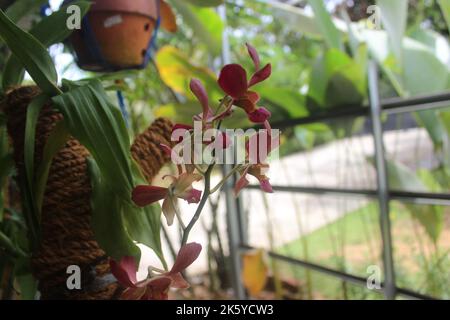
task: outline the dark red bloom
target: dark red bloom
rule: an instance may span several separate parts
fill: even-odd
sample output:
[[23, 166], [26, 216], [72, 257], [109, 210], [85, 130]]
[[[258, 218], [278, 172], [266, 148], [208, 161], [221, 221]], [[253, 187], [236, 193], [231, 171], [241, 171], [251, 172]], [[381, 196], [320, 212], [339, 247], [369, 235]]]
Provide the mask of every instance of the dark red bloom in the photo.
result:
[[255, 49], [251, 46], [247, 44], [248, 52], [254, 63], [256, 71], [248, 81], [246, 70], [241, 65], [237, 64], [230, 64], [225, 66], [220, 73], [218, 82], [223, 91], [233, 99], [233, 104], [244, 109], [248, 115], [249, 119], [253, 122], [258, 123], [263, 123], [270, 118], [271, 114], [266, 108], [256, 106], [260, 99], [259, 95], [255, 92], [250, 90], [251, 87], [269, 78], [271, 74], [271, 64], [268, 64], [260, 69], [260, 62], [259, 57]]
[[136, 279], [137, 267], [134, 257], [123, 257], [118, 264], [115, 260], [110, 260], [111, 271], [121, 285], [127, 289], [121, 294], [121, 299], [126, 300], [168, 300], [168, 291], [170, 287], [180, 289], [187, 289], [189, 285], [180, 273], [191, 265], [198, 257], [202, 249], [201, 245], [197, 243], [189, 243], [181, 248], [177, 256], [175, 263], [170, 271], [160, 274], [152, 278], [138, 282]]

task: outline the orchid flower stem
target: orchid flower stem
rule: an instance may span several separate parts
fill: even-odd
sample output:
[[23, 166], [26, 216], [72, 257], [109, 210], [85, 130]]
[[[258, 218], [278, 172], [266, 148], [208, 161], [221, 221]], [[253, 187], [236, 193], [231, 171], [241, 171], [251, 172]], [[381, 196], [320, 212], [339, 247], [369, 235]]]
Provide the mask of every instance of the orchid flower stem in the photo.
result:
[[159, 273], [164, 273], [167, 271], [151, 266], [148, 268], [152, 271]]
[[210, 193], [213, 194], [222, 188], [222, 187], [229, 178], [234, 175], [237, 171], [241, 169], [242, 167], [241, 165], [237, 165], [212, 189]]
[[193, 164], [197, 171], [204, 176], [205, 174], [205, 173], [198, 165], [194, 164]]
[[205, 186], [203, 194], [199, 204], [194, 215], [192, 219], [184, 230], [183, 235], [181, 246], [182, 246], [186, 245], [188, 240], [190, 231], [191, 231], [195, 224], [198, 220], [203, 209], [211, 193], [210, 186], [210, 184], [211, 174], [215, 164], [211, 164], [207, 169], [204, 176], [205, 176]]

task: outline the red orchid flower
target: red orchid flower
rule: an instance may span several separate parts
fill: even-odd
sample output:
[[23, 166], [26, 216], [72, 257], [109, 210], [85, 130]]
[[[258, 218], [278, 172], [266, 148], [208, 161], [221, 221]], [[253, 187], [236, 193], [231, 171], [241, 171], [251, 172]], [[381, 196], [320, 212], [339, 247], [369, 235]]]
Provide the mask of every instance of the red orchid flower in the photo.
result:
[[209, 105], [209, 101], [207, 93], [205, 89], [200, 80], [196, 79], [192, 79], [190, 83], [190, 88], [192, 92], [196, 97], [200, 103], [202, 107], [203, 112], [201, 114], [194, 116], [194, 121], [202, 121], [204, 129], [211, 127], [211, 123], [214, 117], [213, 112]]
[[261, 189], [262, 190], [267, 193], [273, 193], [273, 190], [269, 180], [265, 173], [269, 168], [269, 164], [256, 164], [252, 165], [245, 166], [241, 172], [241, 176], [236, 183], [234, 190], [236, 197], [241, 191], [241, 190], [248, 186], [250, 182], [248, 181], [247, 176], [248, 174], [253, 176], [258, 179]]
[[170, 288], [185, 289], [189, 287], [189, 285], [182, 276], [181, 272], [191, 265], [198, 257], [202, 249], [201, 245], [197, 243], [189, 243], [182, 247], [178, 254], [175, 262], [171, 270], [167, 272], [159, 274], [155, 277], [138, 282], [136, 278], [137, 266], [134, 257], [123, 257], [118, 264], [115, 260], [110, 260], [111, 271], [121, 285], [126, 288], [120, 298], [123, 300], [168, 300], [168, 292]]
[[254, 63], [256, 71], [248, 82], [246, 70], [240, 64], [231, 64], [227, 65], [221, 70], [218, 81], [219, 85], [226, 94], [232, 97], [233, 101], [233, 104], [244, 109], [248, 115], [251, 122], [258, 123], [263, 123], [270, 118], [271, 114], [266, 108], [256, 106], [260, 98], [256, 92], [248, 90], [253, 86], [269, 78], [271, 74], [271, 64], [268, 64], [261, 69], [259, 56], [255, 48], [248, 44], [247, 45], [248, 52]]
[[[273, 190], [266, 173], [269, 169], [269, 165], [265, 163], [267, 158], [274, 149], [280, 145], [279, 136], [273, 137], [270, 125], [267, 121], [264, 124], [266, 131], [260, 131], [249, 139], [246, 144], [246, 153], [249, 164], [243, 167], [240, 171], [241, 175], [238, 181], [236, 182], [234, 190], [236, 197], [240, 192], [241, 190], [249, 185], [247, 175], [251, 175], [258, 179], [261, 188], [264, 192], [273, 193]], [[265, 141], [266, 143], [264, 150], [261, 149], [261, 144]], [[255, 150], [250, 150], [250, 148], [255, 148]]]
[[173, 224], [174, 218], [178, 211], [177, 197], [185, 200], [189, 203], [198, 203], [200, 200], [202, 192], [192, 187], [193, 182], [202, 180], [202, 175], [191, 173], [181, 173], [178, 177], [172, 176], [165, 176], [173, 179], [172, 184], [167, 188], [160, 187], [156, 186], [142, 185], [135, 187], [132, 193], [132, 199], [135, 204], [141, 207], [143, 207], [158, 201], [164, 199], [162, 206], [162, 211], [165, 216], [169, 226]]

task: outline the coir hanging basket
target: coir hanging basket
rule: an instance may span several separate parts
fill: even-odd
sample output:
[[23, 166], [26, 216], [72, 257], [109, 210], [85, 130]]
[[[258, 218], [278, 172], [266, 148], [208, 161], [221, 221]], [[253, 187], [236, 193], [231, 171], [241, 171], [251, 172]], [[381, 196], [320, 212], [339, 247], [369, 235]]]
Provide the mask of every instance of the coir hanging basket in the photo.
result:
[[[120, 289], [115, 279], [110, 272], [108, 258], [95, 239], [91, 224], [92, 208], [90, 179], [86, 160], [89, 155], [88, 150], [75, 139], [71, 137], [65, 145], [55, 156], [52, 161], [42, 206], [41, 229], [41, 242], [31, 258], [32, 272], [38, 281], [42, 299], [82, 299], [114, 299]], [[29, 103], [41, 92], [37, 87], [22, 87], [10, 91], [0, 106], [0, 110], [6, 114], [8, 131], [14, 151], [14, 158], [19, 180], [25, 177], [24, 153], [26, 114]], [[131, 148], [130, 153], [140, 167], [149, 183], [169, 159], [160, 148], [160, 143], [169, 144], [172, 126], [169, 120], [160, 118], [156, 120], [147, 130], [137, 136]], [[57, 123], [63, 120], [63, 115], [54, 110], [51, 103], [47, 103], [40, 113], [36, 129], [35, 152], [35, 168], [42, 162], [43, 150], [49, 136]], [[66, 284], [67, 276], [66, 269], [72, 265], [80, 266], [82, 273], [82, 290], [69, 290]]]

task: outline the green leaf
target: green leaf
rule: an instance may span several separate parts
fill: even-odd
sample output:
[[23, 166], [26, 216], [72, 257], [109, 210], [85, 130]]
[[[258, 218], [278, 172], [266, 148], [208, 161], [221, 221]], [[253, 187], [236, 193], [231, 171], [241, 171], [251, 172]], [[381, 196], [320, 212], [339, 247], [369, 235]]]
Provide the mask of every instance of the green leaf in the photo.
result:
[[[30, 34], [43, 44], [44, 48], [62, 41], [68, 37], [73, 32], [65, 25], [69, 15], [66, 11], [66, 5], [59, 10], [44, 18], [35, 26], [31, 29]], [[9, 87], [20, 84], [23, 80], [24, 74], [23, 66], [16, 56], [12, 55], [8, 60], [5, 66], [2, 82], [3, 89], [5, 90]], [[80, 9], [82, 18], [87, 13], [90, 7], [90, 3], [86, 1], [76, 1], [70, 4], [73, 5], [77, 5]]]
[[441, 150], [442, 148], [447, 134], [444, 126], [436, 110], [427, 110], [414, 113], [414, 117], [419, 125], [426, 129], [431, 139], [436, 150]]
[[38, 221], [40, 221], [40, 216], [38, 207], [35, 201], [35, 196], [33, 191], [35, 174], [34, 169], [35, 147], [35, 143], [36, 129], [39, 115], [43, 107], [48, 100], [48, 98], [45, 94], [41, 94], [33, 99], [30, 103], [27, 109], [24, 144], [24, 162], [26, 177], [26, 187], [29, 191], [31, 198], [33, 208], [37, 208], [37, 211], [33, 213], [36, 215]]
[[52, 160], [58, 152], [65, 144], [69, 138], [69, 133], [67, 130], [64, 121], [58, 122], [48, 138], [45, 146], [43, 152], [42, 160], [36, 173], [36, 176], [34, 188], [33, 188], [36, 200], [36, 205], [39, 211], [41, 211], [43, 201], [50, 168], [51, 166]]
[[93, 80], [89, 84], [75, 88], [61, 95], [54, 97], [53, 101], [58, 109], [64, 116], [64, 120], [69, 130], [70, 134], [80, 141], [90, 152], [99, 167], [104, 179], [118, 196], [123, 198], [126, 202], [131, 202], [131, 191], [134, 186], [131, 168], [130, 141], [124, 120], [120, 111], [116, 106], [110, 103], [102, 86], [98, 80]]
[[92, 192], [91, 204], [93, 214], [91, 224], [96, 240], [107, 255], [116, 260], [120, 260], [123, 256], [131, 256], [135, 257], [136, 261], [140, 261], [141, 252], [137, 245], [133, 241], [126, 229], [123, 219], [123, 215], [129, 212], [123, 212], [123, 206], [124, 202], [116, 196], [108, 182], [102, 178], [103, 175], [94, 160], [89, 158], [88, 163], [89, 173], [91, 178]]
[[366, 61], [364, 57], [365, 46], [361, 46], [358, 50], [358, 57], [353, 59], [343, 52], [335, 49], [328, 50], [323, 57], [318, 58], [313, 67], [308, 95], [315, 103], [308, 101], [309, 108], [316, 108], [315, 104], [326, 109], [342, 106], [359, 105], [365, 99], [367, 82], [366, 79]]
[[50, 56], [42, 44], [30, 34], [17, 27], [0, 9], [0, 35], [6, 43], [12, 52], [23, 65], [33, 79], [43, 92], [51, 96], [59, 94], [60, 92], [56, 85], [58, 78], [57, 73]]
[[446, 90], [448, 87], [448, 83], [450, 76], [449, 68], [440, 60], [430, 48], [423, 44], [412, 39], [406, 38], [403, 45], [404, 47], [404, 58], [403, 81], [406, 91], [411, 95], [417, 95], [435, 93]]
[[38, 283], [37, 281], [32, 274], [27, 274], [25, 275], [21, 275], [16, 277], [18, 283], [20, 288], [20, 294], [21, 300], [35, 300], [36, 294], [38, 290]]
[[224, 1], [222, 0], [186, 0], [190, 3], [197, 6], [206, 7], [215, 7], [220, 5], [224, 3]]
[[93, 215], [93, 227], [96, 238], [102, 248], [113, 258], [118, 259], [126, 255], [135, 257], [139, 262], [140, 252], [133, 240], [141, 242], [149, 246], [162, 258], [159, 229], [160, 225], [160, 210], [155, 207], [144, 210], [135, 207], [131, 200], [132, 187], [140, 183], [144, 183], [144, 178], [131, 157], [129, 136], [120, 110], [109, 102], [99, 80], [94, 80], [88, 83], [65, 82], [65, 85], [71, 88], [68, 92], [53, 98], [54, 103], [64, 116], [64, 120], [71, 135], [80, 141], [90, 152], [93, 158], [89, 163], [93, 189], [92, 201]]
[[428, 29], [424, 29], [419, 26], [410, 31], [408, 35], [411, 38], [419, 42], [429, 48], [434, 54], [443, 64], [447, 65], [450, 61], [450, 48], [448, 39], [435, 31]]
[[400, 65], [402, 61], [402, 42], [403, 38], [406, 28], [408, 12], [408, 0], [377, 0], [377, 4], [380, 8], [381, 12], [381, 18], [384, 26], [389, 36], [391, 45], [394, 53]]
[[2, 222], [4, 210], [3, 205], [3, 190], [5, 186], [8, 176], [13, 172], [14, 164], [13, 159], [9, 149], [9, 145], [7, 133], [5, 127], [0, 125], [0, 222]]
[[308, 0], [309, 5], [313, 8], [314, 13], [316, 22], [327, 44], [330, 48], [334, 48], [340, 50], [344, 50], [343, 42], [339, 31], [336, 27], [331, 17], [331, 15], [326, 9], [324, 5], [323, 0]]
[[[424, 228], [428, 236], [436, 243], [442, 231], [444, 220], [443, 208], [439, 206], [430, 206], [418, 205], [407, 203], [403, 203], [408, 210], [413, 218], [415, 218]], [[399, 163], [391, 161], [387, 161], [389, 187], [394, 190], [410, 191], [415, 192], [432, 192], [420, 179], [417, 175], [408, 168]]]
[[220, 17], [213, 9], [196, 7], [189, 4], [184, 0], [175, 0], [171, 3], [178, 13], [182, 16], [183, 22], [191, 28], [194, 36], [204, 43], [212, 54], [220, 55], [222, 46], [222, 34], [224, 26]]
[[[437, 93], [447, 90], [449, 85], [450, 73], [447, 65], [436, 56], [434, 48], [429, 47], [429, 41], [425, 44], [410, 38], [403, 39], [403, 66], [399, 73], [398, 64], [391, 64], [389, 57], [389, 48], [387, 36], [384, 32], [378, 31], [365, 32], [365, 37], [372, 55], [378, 62], [400, 96], [404, 97]], [[415, 113], [415, 116], [419, 124], [425, 127], [437, 150], [441, 149], [445, 139], [446, 135], [442, 122], [438, 118], [436, 110], [429, 110]]]
[[[161, 246], [161, 239], [160, 235], [161, 225], [161, 209], [158, 203], [142, 208], [137, 207], [134, 205], [124, 204], [126, 213], [123, 218], [126, 228], [132, 239], [153, 249], [163, 264], [167, 267], [163, 254]], [[145, 185], [147, 182], [141, 173], [138, 164], [133, 161], [133, 172], [134, 180], [136, 185]]]
[[28, 14], [34, 11], [36, 11], [44, 4], [48, 2], [48, 0], [17, 0], [6, 10], [6, 14], [12, 21], [17, 22], [22, 18]]
[[[323, 38], [328, 34], [323, 34], [320, 24], [317, 24], [316, 17], [312, 15], [307, 13], [304, 9], [292, 6], [292, 5], [276, 1], [272, 1], [267, 5], [270, 5], [270, 10], [273, 12], [275, 20], [276, 19], [282, 20], [287, 28], [296, 32], [299, 30], [307, 36], [314, 38]], [[338, 19], [333, 19], [334, 23], [340, 34], [346, 31], [345, 24], [344, 22]]]
[[188, 57], [182, 52], [176, 48], [171, 46], [165, 46], [158, 51], [155, 60], [162, 80], [175, 91], [189, 97], [194, 98], [189, 88], [189, 83], [192, 78], [197, 78], [201, 80], [210, 96], [210, 100], [217, 100], [223, 97], [223, 93], [219, 88], [217, 83], [215, 74], [207, 68], [194, 65], [190, 62]]
[[302, 94], [291, 89], [268, 86], [260, 86], [258, 91], [263, 99], [267, 100], [276, 105], [282, 109], [288, 112], [290, 117], [302, 117], [307, 116], [309, 112], [306, 107], [305, 98]]
[[440, 6], [448, 27], [448, 31], [450, 32], [450, 0], [438, 0], [438, 2]]
[[13, 242], [7, 235], [0, 231], [0, 248], [4, 249], [10, 255], [15, 258], [24, 257], [26, 256], [26, 253]]

